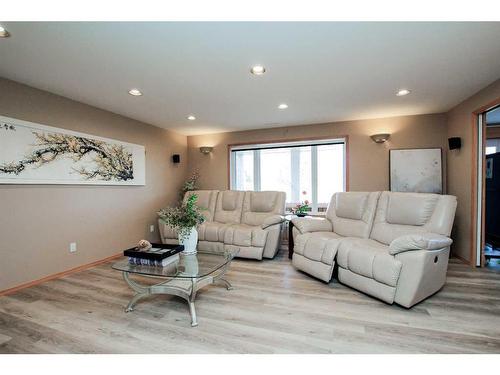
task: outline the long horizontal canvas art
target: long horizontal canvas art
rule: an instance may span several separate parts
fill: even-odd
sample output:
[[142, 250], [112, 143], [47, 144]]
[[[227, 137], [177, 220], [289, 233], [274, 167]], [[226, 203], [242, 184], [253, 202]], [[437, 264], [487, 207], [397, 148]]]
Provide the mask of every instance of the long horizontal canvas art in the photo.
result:
[[118, 141], [62, 129], [0, 116], [0, 184], [77, 184], [100, 185], [145, 185], [145, 150], [144, 146]]
[[442, 194], [442, 157], [440, 148], [430, 148], [428, 149], [396, 149], [390, 150], [390, 191], [401, 192], [435, 193]]

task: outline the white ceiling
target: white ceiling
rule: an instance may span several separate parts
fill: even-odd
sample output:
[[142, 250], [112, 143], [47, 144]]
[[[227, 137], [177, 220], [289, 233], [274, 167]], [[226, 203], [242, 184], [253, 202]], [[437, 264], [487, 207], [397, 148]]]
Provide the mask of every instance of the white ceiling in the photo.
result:
[[[14, 80], [155, 125], [188, 134], [194, 134], [401, 115], [444, 112], [500, 77], [500, 23], [209, 23], [8, 23], [1, 23], [12, 35], [9, 39], [0, 39], [0, 76]], [[267, 74], [258, 77], [249, 73], [250, 66], [261, 62], [267, 69]], [[132, 97], [126, 92], [135, 86], [144, 92], [143, 97]], [[405, 97], [395, 97], [398, 88], [409, 88], [413, 92]], [[290, 106], [287, 110], [278, 110], [277, 105], [284, 102]], [[198, 119], [192, 122], [185, 119], [192, 112]]]

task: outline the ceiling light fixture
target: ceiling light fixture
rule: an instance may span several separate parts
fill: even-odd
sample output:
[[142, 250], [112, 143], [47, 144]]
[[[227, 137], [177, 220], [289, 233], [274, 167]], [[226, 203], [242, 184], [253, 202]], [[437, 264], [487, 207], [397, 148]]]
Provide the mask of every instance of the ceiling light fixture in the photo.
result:
[[285, 103], [281, 103], [283, 104], [279, 104], [278, 109], [283, 110], [283, 109], [287, 109], [288, 107], [289, 106]]
[[133, 96], [142, 96], [142, 92], [138, 89], [135, 88], [130, 90], [129, 91], [128, 93]]
[[0, 26], [0, 38], [6, 38], [10, 36], [10, 34], [4, 27]]
[[193, 115], [189, 115], [188, 117], [187, 115], [187, 119], [191, 121], [197, 120], [195, 119], [197, 118]]
[[261, 65], [256, 65], [251, 68], [250, 72], [255, 75], [263, 75], [266, 71], [266, 69]]
[[396, 94], [396, 96], [404, 96], [410, 94], [410, 90], [406, 89], [400, 89]]

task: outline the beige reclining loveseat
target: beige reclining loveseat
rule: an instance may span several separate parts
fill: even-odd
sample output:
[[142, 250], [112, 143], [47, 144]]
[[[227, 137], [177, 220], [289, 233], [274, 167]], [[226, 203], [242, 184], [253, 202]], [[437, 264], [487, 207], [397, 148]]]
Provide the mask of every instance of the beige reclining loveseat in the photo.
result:
[[457, 204], [456, 197], [447, 195], [412, 193], [385, 192], [348, 192], [336, 193], [332, 198], [325, 218], [293, 218], [295, 243], [292, 263], [296, 268], [326, 282], [331, 280], [336, 260], [338, 264], [338, 278], [340, 282], [392, 304], [394, 302], [406, 307], [410, 307], [438, 291], [445, 283], [451, 241], [450, 236]]
[[[200, 190], [186, 193], [185, 199], [191, 194], [198, 194], [197, 204], [203, 211], [206, 221], [198, 227], [198, 249], [203, 250], [219, 251], [225, 249], [239, 249], [238, 257], [257, 259], [273, 258], [278, 251], [281, 229], [285, 207], [286, 193], [276, 191], [264, 191], [260, 192], [228, 190], [224, 191], [210, 190]], [[162, 243], [178, 244], [178, 237], [176, 231], [159, 220], [159, 226]]]

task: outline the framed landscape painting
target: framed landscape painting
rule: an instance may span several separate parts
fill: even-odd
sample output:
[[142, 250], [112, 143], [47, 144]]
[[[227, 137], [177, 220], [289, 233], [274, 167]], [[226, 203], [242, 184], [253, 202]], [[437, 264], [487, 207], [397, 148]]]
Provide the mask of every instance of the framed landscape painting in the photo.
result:
[[390, 150], [390, 190], [396, 192], [406, 192], [435, 193], [442, 194], [443, 190], [442, 181], [442, 152], [441, 148], [428, 148], [424, 149], [394, 149]]
[[73, 184], [96, 185], [145, 185], [145, 150], [143, 146], [80, 133], [11, 118], [0, 116], [0, 184]]

